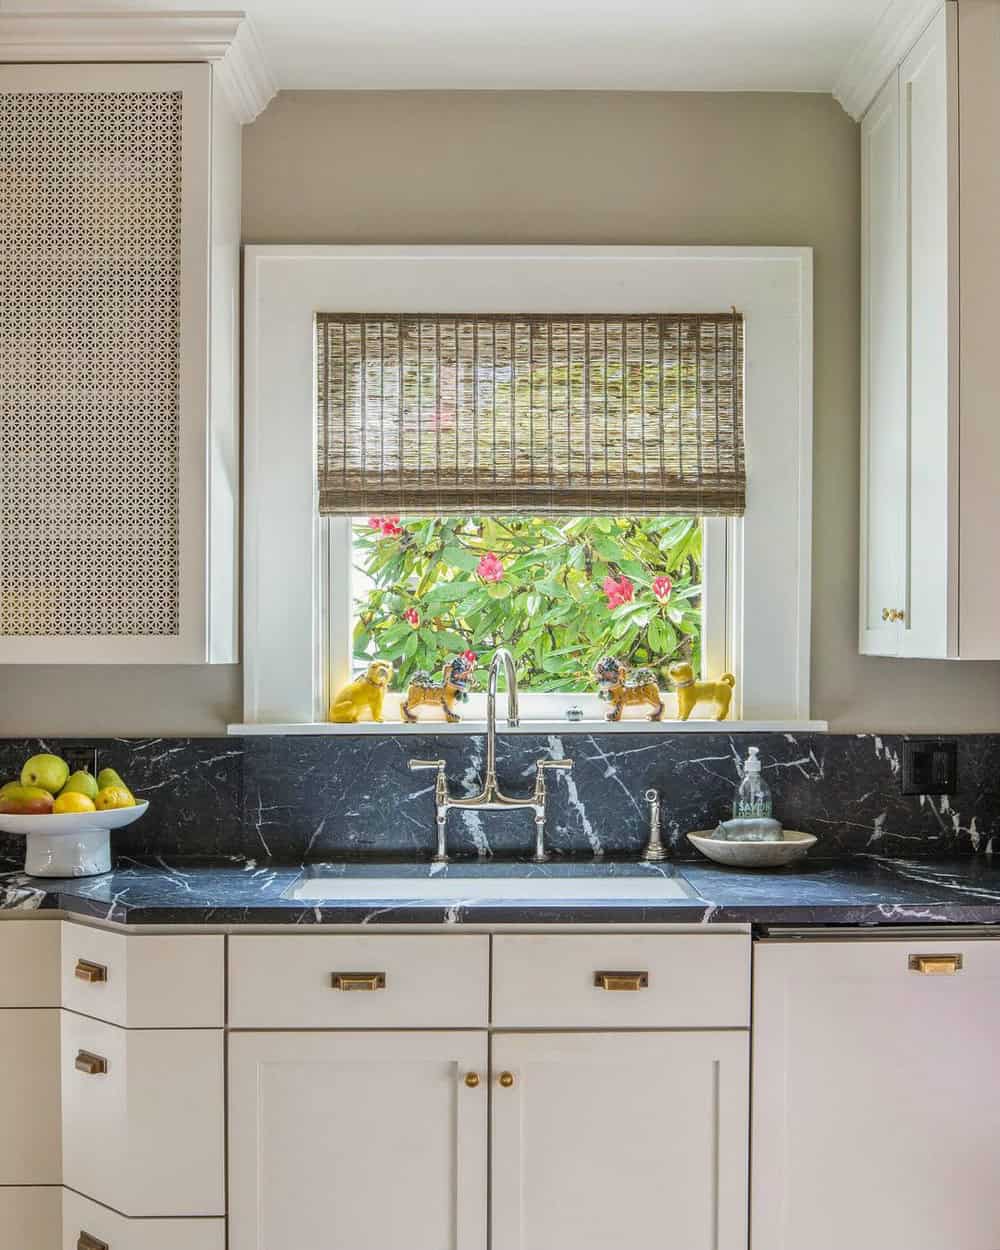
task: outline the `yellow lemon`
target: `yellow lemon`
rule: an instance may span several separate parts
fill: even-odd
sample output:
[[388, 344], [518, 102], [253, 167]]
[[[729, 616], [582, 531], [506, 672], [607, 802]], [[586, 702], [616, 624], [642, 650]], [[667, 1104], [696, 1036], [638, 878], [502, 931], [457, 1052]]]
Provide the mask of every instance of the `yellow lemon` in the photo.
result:
[[131, 793], [123, 786], [106, 786], [98, 792], [96, 800], [96, 810], [101, 811], [107, 811], [135, 806], [135, 800]]
[[87, 795], [76, 792], [65, 792], [55, 799], [52, 812], [61, 814], [66, 813], [82, 813], [95, 811], [95, 804]]

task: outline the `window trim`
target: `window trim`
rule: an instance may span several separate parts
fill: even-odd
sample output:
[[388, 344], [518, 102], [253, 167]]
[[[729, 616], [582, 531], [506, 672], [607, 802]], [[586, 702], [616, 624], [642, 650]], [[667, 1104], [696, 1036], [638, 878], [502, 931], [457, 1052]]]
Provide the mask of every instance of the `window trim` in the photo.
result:
[[[250, 246], [245, 249], [245, 416], [244, 711], [245, 729], [358, 732], [358, 726], [326, 726], [321, 719], [324, 703], [324, 603], [339, 578], [315, 511], [313, 319], [316, 312], [344, 306], [426, 308], [428, 290], [438, 293], [443, 310], [468, 303], [525, 309], [551, 305], [553, 290], [569, 308], [642, 311], [651, 306], [714, 311], [733, 303], [746, 315], [746, 410], [749, 497], [745, 522], [731, 528], [731, 566], [725, 584], [728, 648], [741, 679], [742, 714], [752, 720], [730, 725], [823, 726], [809, 720], [812, 469], [812, 252], [810, 248], [672, 247], [376, 247], [374, 246]], [[758, 573], [752, 580], [741, 574], [749, 557]], [[767, 558], [777, 542], [782, 543], [782, 561]]]

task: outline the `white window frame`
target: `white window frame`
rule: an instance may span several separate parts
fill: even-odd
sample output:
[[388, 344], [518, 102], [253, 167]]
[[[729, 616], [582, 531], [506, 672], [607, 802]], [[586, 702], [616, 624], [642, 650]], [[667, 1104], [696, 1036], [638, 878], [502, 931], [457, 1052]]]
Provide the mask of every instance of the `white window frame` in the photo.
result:
[[[340, 593], [350, 570], [349, 520], [320, 520], [316, 500], [314, 317], [321, 311], [462, 312], [473, 306], [503, 312], [665, 311], [714, 312], [734, 305], [746, 317], [746, 438], [749, 501], [742, 521], [711, 520], [706, 529], [706, 673], [732, 668], [739, 676], [731, 728], [826, 728], [809, 718], [812, 468], [812, 251], [808, 248], [276, 246], [245, 248], [244, 722], [230, 732], [409, 732], [409, 725], [337, 726], [324, 722], [329, 688], [350, 672], [350, 594]], [[524, 698], [523, 728], [591, 732], [599, 715], [596, 697], [535, 695]], [[582, 725], [549, 719], [575, 701], [586, 711]], [[717, 723], [664, 721], [662, 729], [712, 729]], [[475, 700], [468, 706], [465, 725], [483, 715]], [[635, 732], [636, 721], [619, 726]]]

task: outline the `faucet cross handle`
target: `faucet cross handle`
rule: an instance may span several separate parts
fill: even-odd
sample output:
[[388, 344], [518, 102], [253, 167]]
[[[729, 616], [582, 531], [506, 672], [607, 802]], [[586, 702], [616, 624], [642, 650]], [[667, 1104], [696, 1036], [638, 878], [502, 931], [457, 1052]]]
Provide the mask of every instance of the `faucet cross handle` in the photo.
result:
[[437, 863], [448, 863], [446, 840], [446, 821], [449, 802], [448, 784], [445, 771], [446, 760], [430, 760], [410, 758], [407, 765], [411, 771], [432, 770], [436, 772], [435, 791], [435, 819], [437, 838], [437, 846], [433, 860]]

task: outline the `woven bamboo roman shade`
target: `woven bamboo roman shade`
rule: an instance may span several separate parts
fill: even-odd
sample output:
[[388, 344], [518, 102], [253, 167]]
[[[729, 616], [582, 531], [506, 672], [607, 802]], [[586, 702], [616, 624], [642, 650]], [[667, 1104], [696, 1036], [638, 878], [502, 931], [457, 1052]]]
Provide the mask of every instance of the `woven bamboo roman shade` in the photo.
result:
[[317, 319], [319, 508], [323, 515], [396, 513], [570, 515], [603, 514], [740, 515], [746, 502], [743, 424], [743, 320], [739, 314], [633, 315], [367, 314], [318, 314]]

